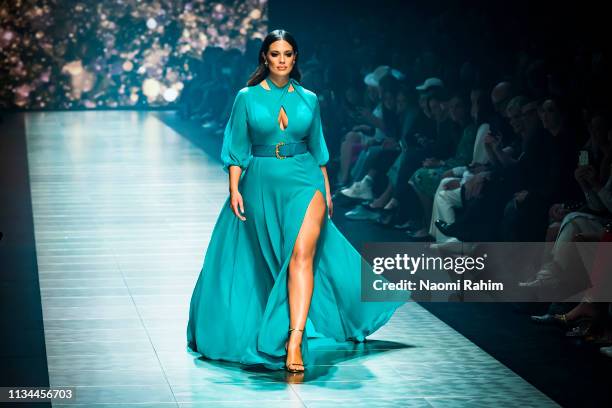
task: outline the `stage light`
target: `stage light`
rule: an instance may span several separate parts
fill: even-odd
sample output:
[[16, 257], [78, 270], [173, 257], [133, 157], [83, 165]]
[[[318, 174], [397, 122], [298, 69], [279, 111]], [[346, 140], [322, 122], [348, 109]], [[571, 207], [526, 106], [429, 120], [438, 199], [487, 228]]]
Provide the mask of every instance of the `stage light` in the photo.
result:
[[174, 88], [170, 87], [172, 88], [167, 88], [163, 93], [163, 98], [168, 102], [173, 102], [178, 96], [178, 91]]
[[132, 62], [130, 61], [125, 61], [122, 66], [123, 70], [127, 72], [132, 71], [133, 67], [134, 67]]
[[[159, 2], [124, 1], [114, 2], [79, 2], [66, 6], [51, 0], [39, 0], [34, 7], [31, 2], [18, 1], [10, 8], [0, 7], [0, 70], [9, 73], [2, 89], [9, 98], [8, 105], [13, 104], [19, 99], [19, 106], [37, 108], [44, 106], [50, 109], [109, 106], [113, 100], [119, 106], [133, 106], [135, 102], [162, 106], [175, 102], [174, 91], [180, 93], [182, 84], [194, 78], [189, 61], [202, 58], [203, 52], [210, 46], [245, 49], [247, 39], [263, 37], [268, 32], [264, 12], [268, 0], [245, 0], [232, 5], [204, 0], [191, 0], [178, 8], [163, 8]], [[17, 97], [12, 90], [24, 83], [32, 87], [29, 98]], [[137, 95], [132, 99], [133, 92], [116, 92], [120, 84], [139, 87]], [[94, 95], [85, 94], [93, 85], [97, 88]], [[165, 98], [166, 85], [172, 89]], [[64, 89], [68, 93], [58, 92], [51, 89]], [[155, 77], [156, 82], [147, 80]], [[31, 59], [37, 55], [38, 61]]]
[[143, 82], [142, 89], [144, 95], [149, 99], [155, 99], [159, 94], [161, 90], [160, 82], [152, 78], [148, 78]]
[[157, 21], [153, 18], [149, 18], [146, 23], [147, 27], [151, 30], [153, 30], [158, 27]]

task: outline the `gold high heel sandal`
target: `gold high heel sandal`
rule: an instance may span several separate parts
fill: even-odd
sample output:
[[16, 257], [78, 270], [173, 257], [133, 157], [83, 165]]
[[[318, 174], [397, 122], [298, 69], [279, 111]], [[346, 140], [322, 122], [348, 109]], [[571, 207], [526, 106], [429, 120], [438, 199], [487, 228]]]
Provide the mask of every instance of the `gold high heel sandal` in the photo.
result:
[[[285, 368], [288, 372], [293, 373], [303, 373], [305, 369], [303, 363], [299, 363], [294, 362], [290, 363], [285, 363]], [[290, 337], [292, 331], [299, 331], [303, 333], [305, 329], [290, 328], [288, 332], [288, 337]], [[300, 366], [303, 368], [299, 369], [290, 368], [290, 366]], [[285, 345], [285, 350], [288, 351], [288, 339]]]

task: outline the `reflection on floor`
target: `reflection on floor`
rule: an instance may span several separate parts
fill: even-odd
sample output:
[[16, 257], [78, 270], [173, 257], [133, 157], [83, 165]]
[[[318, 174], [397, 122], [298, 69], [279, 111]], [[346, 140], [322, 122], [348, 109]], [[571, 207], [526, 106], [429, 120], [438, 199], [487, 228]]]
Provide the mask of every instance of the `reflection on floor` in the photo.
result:
[[304, 377], [287, 377], [285, 373], [245, 370], [235, 365], [204, 361], [186, 351], [185, 330], [189, 300], [216, 217], [227, 194], [227, 180], [217, 160], [163, 124], [153, 113], [117, 111], [30, 113], [27, 119], [28, 155], [48, 364], [51, 386], [76, 386], [77, 402], [88, 407], [95, 403], [126, 407], [217, 406], [315, 407], [344, 405], [404, 407], [557, 406], [547, 397], [417, 304], [406, 304], [369, 342], [357, 346], [321, 340], [311, 342], [317, 360]]

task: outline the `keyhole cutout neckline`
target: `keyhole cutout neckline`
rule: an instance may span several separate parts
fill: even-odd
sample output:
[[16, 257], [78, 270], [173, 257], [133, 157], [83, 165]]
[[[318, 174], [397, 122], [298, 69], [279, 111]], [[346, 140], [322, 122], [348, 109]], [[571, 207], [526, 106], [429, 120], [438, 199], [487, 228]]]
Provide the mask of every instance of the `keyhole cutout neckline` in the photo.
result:
[[[275, 89], [283, 91], [287, 89], [288, 92], [294, 92], [294, 88], [290, 78], [283, 87], [276, 85], [270, 78], [265, 78], [260, 84], [265, 90], [269, 92], [271, 91], [271, 87], [270, 82]], [[283, 132], [288, 128], [288, 123], [289, 121], [287, 113], [283, 105], [281, 105], [277, 117], [277, 123], [278, 121], [280, 131]]]
[[281, 105], [278, 116], [278, 120], [279, 126], [281, 131], [285, 131], [287, 129], [288, 125], [288, 117], [286, 112], [283, 105], [282, 107]]

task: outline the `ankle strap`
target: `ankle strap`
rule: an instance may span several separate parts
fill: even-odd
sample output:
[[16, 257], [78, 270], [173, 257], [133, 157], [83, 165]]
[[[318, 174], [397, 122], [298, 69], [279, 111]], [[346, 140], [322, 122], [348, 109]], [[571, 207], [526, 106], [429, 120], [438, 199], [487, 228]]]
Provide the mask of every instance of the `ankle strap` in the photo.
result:
[[289, 331], [290, 334], [293, 331], [297, 331], [304, 332], [304, 329], [292, 328], [290, 328]]

